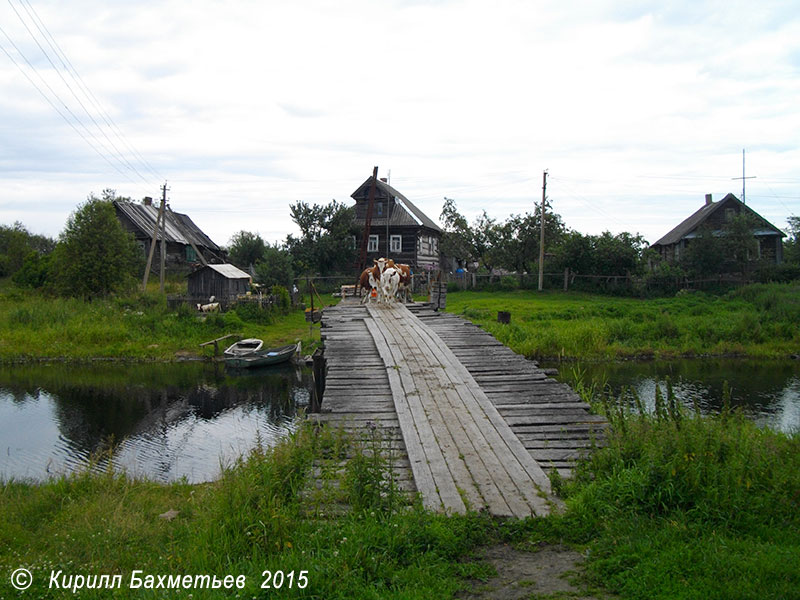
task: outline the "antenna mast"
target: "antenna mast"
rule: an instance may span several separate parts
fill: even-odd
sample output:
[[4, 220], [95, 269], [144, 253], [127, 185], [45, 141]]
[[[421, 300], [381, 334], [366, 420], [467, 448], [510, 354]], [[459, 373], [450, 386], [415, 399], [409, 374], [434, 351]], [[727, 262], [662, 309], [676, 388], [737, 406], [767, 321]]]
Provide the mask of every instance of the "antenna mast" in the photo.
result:
[[748, 176], [750, 177], [745, 176], [745, 148], [742, 151], [742, 177], [736, 177], [732, 178], [733, 180], [740, 179], [742, 180], [742, 187], [743, 185], [742, 194], [742, 203], [746, 205], [745, 186], [746, 179], [753, 179], [757, 176]]

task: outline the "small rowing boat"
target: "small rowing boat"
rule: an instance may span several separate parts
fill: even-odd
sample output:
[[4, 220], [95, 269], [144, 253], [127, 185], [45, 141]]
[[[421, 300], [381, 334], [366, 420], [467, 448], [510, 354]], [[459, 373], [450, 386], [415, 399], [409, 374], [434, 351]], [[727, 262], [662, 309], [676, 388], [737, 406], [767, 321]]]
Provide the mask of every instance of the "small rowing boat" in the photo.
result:
[[274, 348], [263, 349], [263, 340], [252, 338], [248, 338], [235, 343], [226, 349], [223, 354], [226, 365], [235, 368], [246, 368], [259, 367], [277, 364], [287, 361], [300, 351], [301, 343]]

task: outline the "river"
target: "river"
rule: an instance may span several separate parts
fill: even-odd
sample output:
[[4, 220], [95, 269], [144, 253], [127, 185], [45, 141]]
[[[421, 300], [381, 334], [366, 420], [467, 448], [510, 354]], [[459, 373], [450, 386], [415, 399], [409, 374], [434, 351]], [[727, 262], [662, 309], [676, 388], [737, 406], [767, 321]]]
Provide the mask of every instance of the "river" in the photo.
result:
[[670, 378], [676, 396], [688, 410], [693, 410], [695, 403], [704, 414], [717, 414], [723, 408], [723, 386], [726, 380], [731, 391], [731, 405], [760, 425], [788, 433], [800, 431], [800, 360], [706, 359], [683, 359], [676, 360], [631, 361], [566, 364], [542, 364], [543, 367], [555, 367], [559, 369], [559, 380], [571, 383], [576, 373], [581, 376], [586, 385], [609, 386], [614, 396], [619, 396], [624, 389], [636, 391], [645, 406], [652, 410], [654, 406], [655, 386], [659, 385], [666, 397], [666, 378]]
[[174, 364], [130, 364], [108, 363], [85, 365], [55, 363], [4, 367], [0, 371], [0, 479], [38, 481], [89, 467], [95, 469], [113, 468], [133, 476], [164, 482], [184, 479], [193, 483], [217, 479], [223, 467], [231, 464], [259, 443], [268, 447], [294, 430], [298, 423], [297, 408], [308, 403], [311, 380], [310, 371], [287, 365], [233, 374], [219, 364], [193, 362]]

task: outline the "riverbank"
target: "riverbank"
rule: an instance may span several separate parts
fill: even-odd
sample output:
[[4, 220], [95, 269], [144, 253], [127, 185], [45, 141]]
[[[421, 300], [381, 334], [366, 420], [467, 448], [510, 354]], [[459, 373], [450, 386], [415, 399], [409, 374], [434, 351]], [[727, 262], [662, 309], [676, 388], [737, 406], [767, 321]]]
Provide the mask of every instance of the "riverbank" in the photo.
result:
[[[603, 360], [641, 358], [667, 358], [711, 356], [744, 356], [756, 358], [787, 357], [800, 354], [800, 284], [754, 284], [717, 297], [696, 291], [667, 298], [641, 299], [601, 296], [597, 294], [529, 291], [489, 292], [458, 291], [447, 295], [447, 311], [462, 316], [488, 330], [499, 340], [526, 357], [541, 360]], [[498, 311], [511, 312], [511, 324], [497, 323]]]
[[[488, 548], [513, 547], [515, 561], [524, 561], [538, 551], [557, 552], [566, 545], [585, 560], [575, 593], [558, 597], [604, 597], [610, 592], [621, 598], [796, 598], [800, 583], [800, 439], [763, 430], [731, 414], [720, 418], [675, 417], [667, 405], [660, 418], [628, 414], [609, 406], [615, 431], [579, 470], [574, 482], [553, 481], [555, 489], [567, 500], [564, 513], [546, 518], [503, 520], [476, 513], [447, 517], [410, 504], [381, 477], [388, 464], [371, 453], [375, 446], [307, 427], [271, 449], [258, 448], [212, 483], [159, 485], [118, 475], [81, 473], [39, 485], [10, 482], [0, 484], [0, 596], [13, 597], [10, 574], [23, 567], [33, 574], [32, 596], [62, 598], [67, 587], [79, 587], [82, 598], [106, 598], [110, 591], [85, 589], [89, 576], [120, 576], [119, 597], [150, 597], [165, 591], [130, 590], [134, 575], [153, 586], [171, 576], [191, 576], [188, 588], [167, 590], [167, 596], [221, 597], [336, 598], [425, 598], [482, 597], [496, 577], [507, 579], [522, 571], [488, 560]], [[337, 486], [310, 488], [309, 474], [326, 464], [338, 469], [343, 456], [351, 456]], [[197, 575], [216, 576], [221, 583], [229, 575], [232, 589], [205, 590]], [[546, 582], [533, 578], [513, 581], [533, 599]]]
[[232, 333], [263, 339], [266, 345], [272, 347], [302, 341], [304, 352], [309, 353], [319, 341], [318, 324], [310, 330], [302, 310], [293, 310], [286, 313], [243, 318], [235, 312], [201, 314], [187, 306], [176, 309], [169, 309], [165, 299], [157, 294], [138, 294], [127, 297], [100, 299], [89, 302], [77, 299], [48, 297], [34, 292], [24, 293], [12, 288], [0, 293], [0, 362], [22, 362], [36, 360], [100, 360], [104, 359], [168, 361], [212, 356], [213, 350], [200, 348], [200, 344]]

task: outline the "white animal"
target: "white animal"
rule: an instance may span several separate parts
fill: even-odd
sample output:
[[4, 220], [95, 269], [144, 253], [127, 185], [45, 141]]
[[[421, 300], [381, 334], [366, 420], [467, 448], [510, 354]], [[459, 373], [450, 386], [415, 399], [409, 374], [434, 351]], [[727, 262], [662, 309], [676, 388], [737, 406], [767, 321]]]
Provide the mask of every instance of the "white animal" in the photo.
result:
[[220, 309], [220, 302], [213, 302], [208, 304], [197, 304], [197, 310], [205, 313], [214, 312], [218, 312]]
[[381, 273], [380, 285], [382, 296], [380, 299], [383, 303], [390, 303], [394, 302], [397, 293], [400, 280], [400, 274], [397, 268], [392, 267], [388, 267]]

